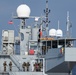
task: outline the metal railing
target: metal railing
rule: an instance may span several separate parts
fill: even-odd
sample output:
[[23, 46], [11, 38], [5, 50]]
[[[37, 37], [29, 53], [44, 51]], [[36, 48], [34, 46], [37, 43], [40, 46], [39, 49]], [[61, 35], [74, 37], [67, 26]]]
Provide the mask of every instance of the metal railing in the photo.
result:
[[[6, 67], [6, 72], [15, 72], [19, 72], [18, 68], [16, 66], [12, 66], [11, 70], [12, 68], [12, 71], [10, 71], [10, 69], [8, 65]], [[0, 66], [0, 72], [5, 72], [4, 70], [4, 66]]]

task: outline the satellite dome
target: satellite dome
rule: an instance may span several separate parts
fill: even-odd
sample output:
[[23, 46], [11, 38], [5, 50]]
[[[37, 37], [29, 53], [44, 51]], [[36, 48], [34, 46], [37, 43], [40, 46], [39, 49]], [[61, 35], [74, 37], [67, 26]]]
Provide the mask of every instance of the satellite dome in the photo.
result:
[[56, 36], [56, 29], [50, 29], [49, 32], [49, 36]]
[[58, 29], [56, 35], [58, 37], [62, 37], [63, 35], [63, 33], [61, 29]]
[[30, 15], [31, 10], [30, 9], [26, 4], [20, 4], [22, 5], [18, 6], [16, 12], [17, 10], [17, 14], [19, 18], [28, 18]]

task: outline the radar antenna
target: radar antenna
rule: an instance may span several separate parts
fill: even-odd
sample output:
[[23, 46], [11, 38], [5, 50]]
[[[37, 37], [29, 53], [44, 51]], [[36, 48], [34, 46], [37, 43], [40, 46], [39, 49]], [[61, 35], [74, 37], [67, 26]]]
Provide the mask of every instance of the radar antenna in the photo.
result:
[[45, 8], [44, 12], [46, 16], [46, 20], [44, 22], [46, 25], [46, 35], [48, 35], [48, 23], [50, 23], [50, 21], [48, 19], [48, 15], [50, 12], [50, 10], [48, 8], [48, 0], [46, 0], [46, 10]]

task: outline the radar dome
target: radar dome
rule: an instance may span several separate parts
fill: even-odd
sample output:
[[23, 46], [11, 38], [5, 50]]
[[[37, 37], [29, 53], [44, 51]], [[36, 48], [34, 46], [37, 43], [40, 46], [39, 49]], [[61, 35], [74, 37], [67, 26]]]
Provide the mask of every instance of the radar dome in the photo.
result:
[[19, 6], [18, 7], [16, 11], [17, 11], [17, 16], [20, 18], [28, 18], [30, 15], [31, 10], [30, 10], [29, 6], [26, 5], [26, 4], [22, 4]]
[[49, 36], [56, 36], [56, 29], [50, 29], [49, 32]]
[[63, 33], [61, 29], [58, 29], [56, 35], [58, 37], [62, 37], [63, 35]]

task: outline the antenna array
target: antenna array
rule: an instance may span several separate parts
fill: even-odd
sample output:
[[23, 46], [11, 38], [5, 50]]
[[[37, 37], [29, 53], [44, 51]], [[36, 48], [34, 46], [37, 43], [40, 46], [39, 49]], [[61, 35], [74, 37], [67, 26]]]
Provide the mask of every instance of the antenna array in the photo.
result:
[[46, 25], [46, 30], [48, 36], [48, 23], [50, 23], [50, 21], [48, 19], [48, 15], [50, 12], [50, 10], [48, 8], [48, 0], [46, 0], [46, 10], [45, 8], [44, 12], [46, 15], [46, 20], [44, 22]]

